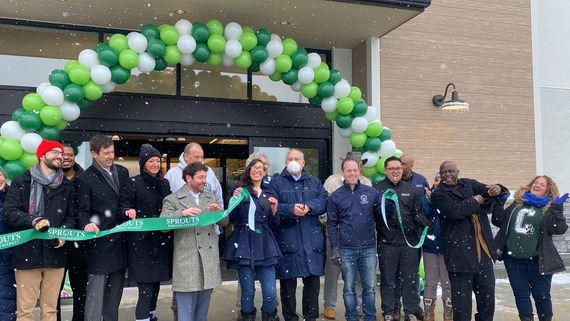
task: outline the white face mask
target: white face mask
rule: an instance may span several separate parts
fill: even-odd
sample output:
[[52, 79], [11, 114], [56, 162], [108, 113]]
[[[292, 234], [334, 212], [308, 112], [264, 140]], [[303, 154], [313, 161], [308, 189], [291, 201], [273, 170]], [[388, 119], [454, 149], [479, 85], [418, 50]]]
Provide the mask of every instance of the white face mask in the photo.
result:
[[300, 172], [301, 170], [301, 165], [296, 161], [290, 161], [287, 166], [287, 171], [291, 174], [296, 174]]

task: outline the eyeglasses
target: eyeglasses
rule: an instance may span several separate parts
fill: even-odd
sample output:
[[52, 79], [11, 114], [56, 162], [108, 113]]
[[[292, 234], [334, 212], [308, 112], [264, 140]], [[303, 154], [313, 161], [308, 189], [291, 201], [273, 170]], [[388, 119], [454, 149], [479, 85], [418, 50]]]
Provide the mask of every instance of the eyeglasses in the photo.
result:
[[403, 169], [403, 167], [389, 167], [385, 169], [392, 172], [395, 171], [402, 171]]
[[260, 172], [265, 171], [265, 167], [261, 166], [253, 166], [252, 168], [251, 166], [251, 171], [256, 171]]
[[60, 151], [53, 149], [55, 150], [52, 150], [48, 151], [52, 153], [52, 155], [56, 156], [60, 155], [62, 156], [65, 154], [61, 151]]

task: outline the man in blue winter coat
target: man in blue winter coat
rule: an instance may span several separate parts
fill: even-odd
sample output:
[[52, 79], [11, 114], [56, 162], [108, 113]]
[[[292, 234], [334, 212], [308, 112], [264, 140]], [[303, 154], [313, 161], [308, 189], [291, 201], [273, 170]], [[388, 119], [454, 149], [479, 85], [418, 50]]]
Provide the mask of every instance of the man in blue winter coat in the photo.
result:
[[302, 310], [303, 318], [308, 321], [315, 321], [319, 316], [319, 305], [318, 300], [320, 288], [320, 278], [324, 273], [324, 232], [318, 216], [326, 212], [327, 193], [319, 180], [309, 175], [303, 168], [305, 164], [303, 152], [292, 148], [287, 154], [286, 167], [281, 174], [270, 182], [269, 189], [279, 203], [277, 212], [281, 221], [275, 234], [284, 256], [279, 261], [277, 275], [280, 280], [280, 291], [284, 321], [296, 321], [300, 318], [296, 313], [296, 296], [297, 278], [302, 278], [304, 286], [302, 304]]

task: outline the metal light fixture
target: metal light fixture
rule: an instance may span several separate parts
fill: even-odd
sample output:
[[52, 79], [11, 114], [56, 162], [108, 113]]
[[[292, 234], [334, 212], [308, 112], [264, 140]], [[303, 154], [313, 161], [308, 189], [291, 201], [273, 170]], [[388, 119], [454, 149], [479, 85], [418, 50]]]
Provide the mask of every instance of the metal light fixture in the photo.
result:
[[[469, 110], [469, 103], [459, 99], [459, 95], [454, 84], [450, 82], [446, 87], [444, 95], [437, 95], [433, 96], [432, 101], [433, 104], [438, 107], [441, 107], [444, 113], [467, 113]], [[450, 86], [452, 86], [453, 90], [451, 94], [452, 95], [451, 99], [445, 102], [445, 98], [447, 95]]]

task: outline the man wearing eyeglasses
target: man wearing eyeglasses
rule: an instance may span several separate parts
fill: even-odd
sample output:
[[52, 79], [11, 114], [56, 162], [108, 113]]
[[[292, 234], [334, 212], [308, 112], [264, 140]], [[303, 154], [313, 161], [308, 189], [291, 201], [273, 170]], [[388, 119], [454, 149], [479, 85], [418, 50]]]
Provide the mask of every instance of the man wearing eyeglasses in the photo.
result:
[[376, 220], [376, 225], [379, 263], [381, 279], [380, 289], [381, 299], [381, 306], [385, 321], [393, 321], [392, 313], [395, 307], [394, 292], [394, 286], [399, 274], [402, 281], [402, 292], [405, 321], [415, 321], [419, 319], [413, 313], [419, 304], [418, 287], [416, 283], [418, 279], [418, 271], [420, 258], [419, 231], [422, 227], [429, 226], [430, 222], [424, 215], [421, 201], [421, 197], [414, 186], [402, 180], [403, 172], [402, 161], [398, 158], [393, 156], [386, 159], [384, 166], [386, 178], [373, 186], [383, 195], [386, 191], [397, 196], [397, 204], [390, 199], [386, 199], [382, 217]]
[[[73, 205], [73, 184], [66, 179], [61, 169], [63, 148], [59, 142], [44, 139], [37, 148], [36, 155], [39, 163], [23, 174], [14, 179], [6, 197], [4, 218], [5, 222], [12, 226], [17, 230], [24, 230], [33, 228], [40, 232], [47, 232], [50, 227], [74, 228]], [[30, 241], [18, 246], [13, 249], [13, 266], [15, 270], [17, 293], [17, 321], [33, 321], [35, 308], [39, 293], [41, 321], [56, 321], [57, 305], [60, 286], [63, 278], [66, 261], [66, 250], [63, 246], [65, 242], [59, 239], [39, 240]]]

